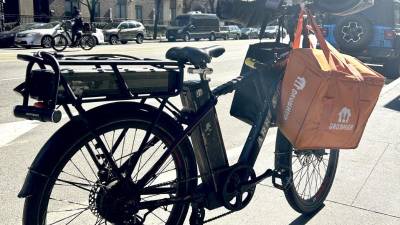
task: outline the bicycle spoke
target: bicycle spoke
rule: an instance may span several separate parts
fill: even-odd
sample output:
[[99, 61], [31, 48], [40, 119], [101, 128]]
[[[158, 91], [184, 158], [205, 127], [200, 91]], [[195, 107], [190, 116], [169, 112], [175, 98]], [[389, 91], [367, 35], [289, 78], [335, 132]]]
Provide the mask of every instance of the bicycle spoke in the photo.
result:
[[[306, 176], [306, 183], [307, 185], [308, 177], [309, 179], [309, 175], [308, 168], [309, 170], [309, 165], [307, 165], [306, 174], [305, 172]], [[302, 194], [304, 197], [305, 188], [306, 190], [306, 185], [305, 186], [303, 190]]]
[[154, 213], [152, 212], [150, 213], [153, 215], [164, 223], [166, 223], [166, 221], [165, 221]]
[[90, 163], [87, 158], [84, 154], [82, 150], [83, 149], [78, 150], [80, 151], [82, 155], [89, 167], [93, 174], [97, 180], [99, 179], [96, 173]]
[[[138, 168], [141, 168], [141, 164], [142, 158], [143, 155], [142, 154], [139, 158], [139, 161]], [[137, 182], [138, 178], [138, 173], [141, 171], [138, 171], [135, 175], [134, 180], [135, 178], [135, 182]]]
[[[313, 164], [314, 159], [313, 161], [312, 159], [311, 164], [313, 167], [312, 171], [310, 175], [310, 181], [308, 186], [309, 188], [308, 187], [309, 193], [309, 197], [310, 199], [313, 195], [312, 192], [311, 192], [314, 179], [315, 175], [314, 176], [315, 172], [315, 166]], [[315, 157], [313, 156], [312, 156], [313, 158]]]
[[146, 183], [148, 184], [145, 185], [150, 185], [158, 178], [160, 174], [162, 174], [165, 169], [173, 162], [173, 158], [171, 156], [171, 158], [163, 169], [161, 169], [161, 171], [157, 173], [153, 176], [153, 179]]
[[85, 210], [84, 210], [70, 220], [66, 225], [70, 224], [70, 223], [78, 217], [87, 210], [89, 210], [87, 209]]
[[80, 210], [86, 209], [88, 207], [82, 207], [80, 208], [71, 209], [65, 210], [61, 210], [47, 211], [47, 213], [55, 213], [70, 212]]
[[[61, 171], [61, 173], [63, 173], [75, 178], [85, 181], [87, 181], [87, 180], [81, 177], [68, 173], [64, 171]], [[89, 181], [91, 184], [92, 185], [95, 183], [91, 181]]]
[[[121, 152], [121, 159], [124, 154], [124, 151], [126, 138], [126, 134], [125, 133], [123, 140]], [[122, 165], [122, 159], [120, 162], [120, 168]]]
[[107, 146], [107, 150], [109, 151], [111, 149], [109, 144], [108, 143], [108, 142], [106, 138], [104, 133], [103, 135], [102, 135], [105, 142]]
[[88, 183], [90, 186], [91, 181], [93, 184], [94, 182], [90, 180], [85, 176], [84, 176], [82, 172], [76, 165], [71, 158], [70, 160], [69, 160], [72, 164], [78, 171], [82, 176]]
[[89, 185], [88, 185], [80, 183], [69, 181], [64, 180], [60, 179], [57, 179], [57, 181], [63, 182], [67, 184], [69, 184], [83, 190], [90, 192], [91, 190], [84, 187], [81, 186], [87, 186], [91, 187], [90, 183]]
[[72, 204], [83, 206], [88, 207], [90, 206], [83, 204], [67, 200], [60, 199], [56, 199], [51, 197], [48, 199], [56, 201], [61, 202]]
[[132, 145], [131, 149], [130, 154], [133, 154], [134, 148], [134, 144], [136, 139], [137, 129], [135, 129], [134, 135], [132, 143]]
[[67, 223], [68, 225], [71, 222], [84, 212], [90, 208], [85, 208], [85, 209], [77, 213], [75, 213], [71, 215], [61, 219], [57, 220], [57, 221], [47, 225], [53, 225], [68, 219], [72, 217], [73, 217], [72, 220]]
[[125, 137], [127, 132], [128, 132], [129, 129], [128, 128], [124, 128], [121, 133], [117, 139], [115, 143], [114, 142], [114, 138], [115, 132], [114, 130], [112, 141], [112, 145], [111, 154], [113, 155], [119, 146], [121, 142]]
[[141, 168], [138, 168], [138, 171], [134, 177], [135, 178], [137, 178], [140, 172], [150, 160], [158, 150], [161, 146], [163, 143], [160, 143], [160, 144], [154, 151], [150, 156], [144, 163]]

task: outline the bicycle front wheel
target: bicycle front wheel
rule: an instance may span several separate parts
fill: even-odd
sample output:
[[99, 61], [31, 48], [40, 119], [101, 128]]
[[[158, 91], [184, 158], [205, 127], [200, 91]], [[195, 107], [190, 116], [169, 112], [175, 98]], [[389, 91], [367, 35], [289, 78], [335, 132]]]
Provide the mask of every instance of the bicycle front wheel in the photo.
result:
[[67, 47], [68, 45], [68, 41], [64, 34], [58, 34], [57, 35], [53, 37], [53, 39], [51, 43], [51, 47], [56, 51], [59, 52], [64, 51]]
[[90, 50], [96, 46], [96, 41], [95, 37], [94, 37], [91, 35], [83, 35], [81, 39], [80, 40], [80, 45], [83, 50]]
[[[137, 158], [135, 169], [128, 182], [121, 182], [113, 176], [103, 154], [99, 148], [99, 142], [88, 133], [82, 135], [69, 143], [67, 135], [71, 136], [78, 131], [72, 130], [63, 134], [66, 138], [58, 143], [52, 143], [52, 147], [56, 148], [60, 153], [59, 158], [53, 157], [47, 160], [57, 160], [45, 188], [26, 199], [24, 211], [25, 224], [45, 225], [56, 224], [82, 225], [113, 224], [117, 225], [156, 224], [178, 225], [183, 223], [190, 203], [177, 200], [174, 204], [156, 207], [152, 206], [150, 202], [172, 198], [186, 197], [194, 188], [193, 183], [196, 179], [196, 166], [190, 144], [187, 139], [178, 147], [171, 154], [151, 180], [142, 189], [135, 185], [141, 178], [154, 164], [165, 150], [172, 144], [177, 133], [176, 127], [162, 120], [154, 129], [150, 136], [145, 152]], [[107, 149], [111, 153], [115, 164], [120, 168], [131, 156], [135, 154], [145, 136], [147, 130], [155, 116], [148, 112], [136, 112], [128, 110], [125, 106], [118, 109], [112, 108], [112, 114], [108, 113], [91, 115], [96, 130]], [[88, 149], [93, 149], [94, 156], [106, 168], [100, 171]]]
[[335, 177], [339, 155], [339, 150], [330, 149], [321, 149], [299, 150], [294, 149], [291, 144], [282, 133], [278, 130], [276, 145], [275, 168], [281, 171], [286, 171], [282, 174], [286, 175], [282, 178], [282, 185], [284, 189], [285, 198], [293, 209], [300, 213], [307, 214], [317, 211], [323, 206], [323, 203], [328, 195], [332, 186]]

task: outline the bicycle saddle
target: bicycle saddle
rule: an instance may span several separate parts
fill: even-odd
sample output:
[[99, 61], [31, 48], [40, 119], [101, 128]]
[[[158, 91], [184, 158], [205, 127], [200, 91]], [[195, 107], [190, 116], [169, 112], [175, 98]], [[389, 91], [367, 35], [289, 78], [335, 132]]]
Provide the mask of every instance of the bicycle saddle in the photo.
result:
[[195, 66], [195, 67], [204, 68], [207, 66], [207, 63], [210, 63], [212, 58], [216, 58], [220, 56], [225, 52], [225, 48], [220, 46], [213, 46], [204, 48], [186, 47], [174, 47], [168, 50], [166, 54], [166, 58], [172, 60], [177, 61], [182, 63], [186, 63], [188, 62]]

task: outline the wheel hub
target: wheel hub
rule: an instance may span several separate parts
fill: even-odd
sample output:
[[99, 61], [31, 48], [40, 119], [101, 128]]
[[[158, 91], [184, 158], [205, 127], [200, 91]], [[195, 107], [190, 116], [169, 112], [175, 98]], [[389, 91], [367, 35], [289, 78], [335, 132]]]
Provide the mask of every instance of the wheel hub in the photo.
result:
[[116, 180], [111, 182], [107, 185], [95, 185], [91, 191], [89, 201], [91, 210], [96, 216], [99, 215], [108, 221], [112, 223], [118, 224], [122, 224], [137, 225], [142, 224], [142, 218], [135, 215], [139, 210], [138, 205], [140, 201], [140, 196], [138, 191], [134, 183], [130, 181], [123, 181], [121, 182]]

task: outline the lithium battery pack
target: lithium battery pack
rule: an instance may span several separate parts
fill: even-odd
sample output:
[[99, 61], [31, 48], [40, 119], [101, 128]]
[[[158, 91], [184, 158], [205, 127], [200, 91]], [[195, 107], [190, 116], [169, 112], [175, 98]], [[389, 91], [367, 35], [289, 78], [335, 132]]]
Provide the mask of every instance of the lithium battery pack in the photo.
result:
[[[142, 95], [156, 94], [159, 95], [170, 95], [177, 92], [180, 87], [180, 78], [179, 71], [174, 69], [168, 69], [149, 66], [131, 66], [128, 68], [118, 68], [118, 72], [122, 78], [120, 80], [113, 69], [88, 69], [84, 70], [68, 69], [64, 69], [60, 72], [71, 88], [74, 94], [78, 97], [83, 98], [107, 96], [116, 96], [121, 95], [121, 91], [127, 87], [131, 94]], [[65, 91], [61, 86], [59, 92], [59, 97], [64, 97]]]

